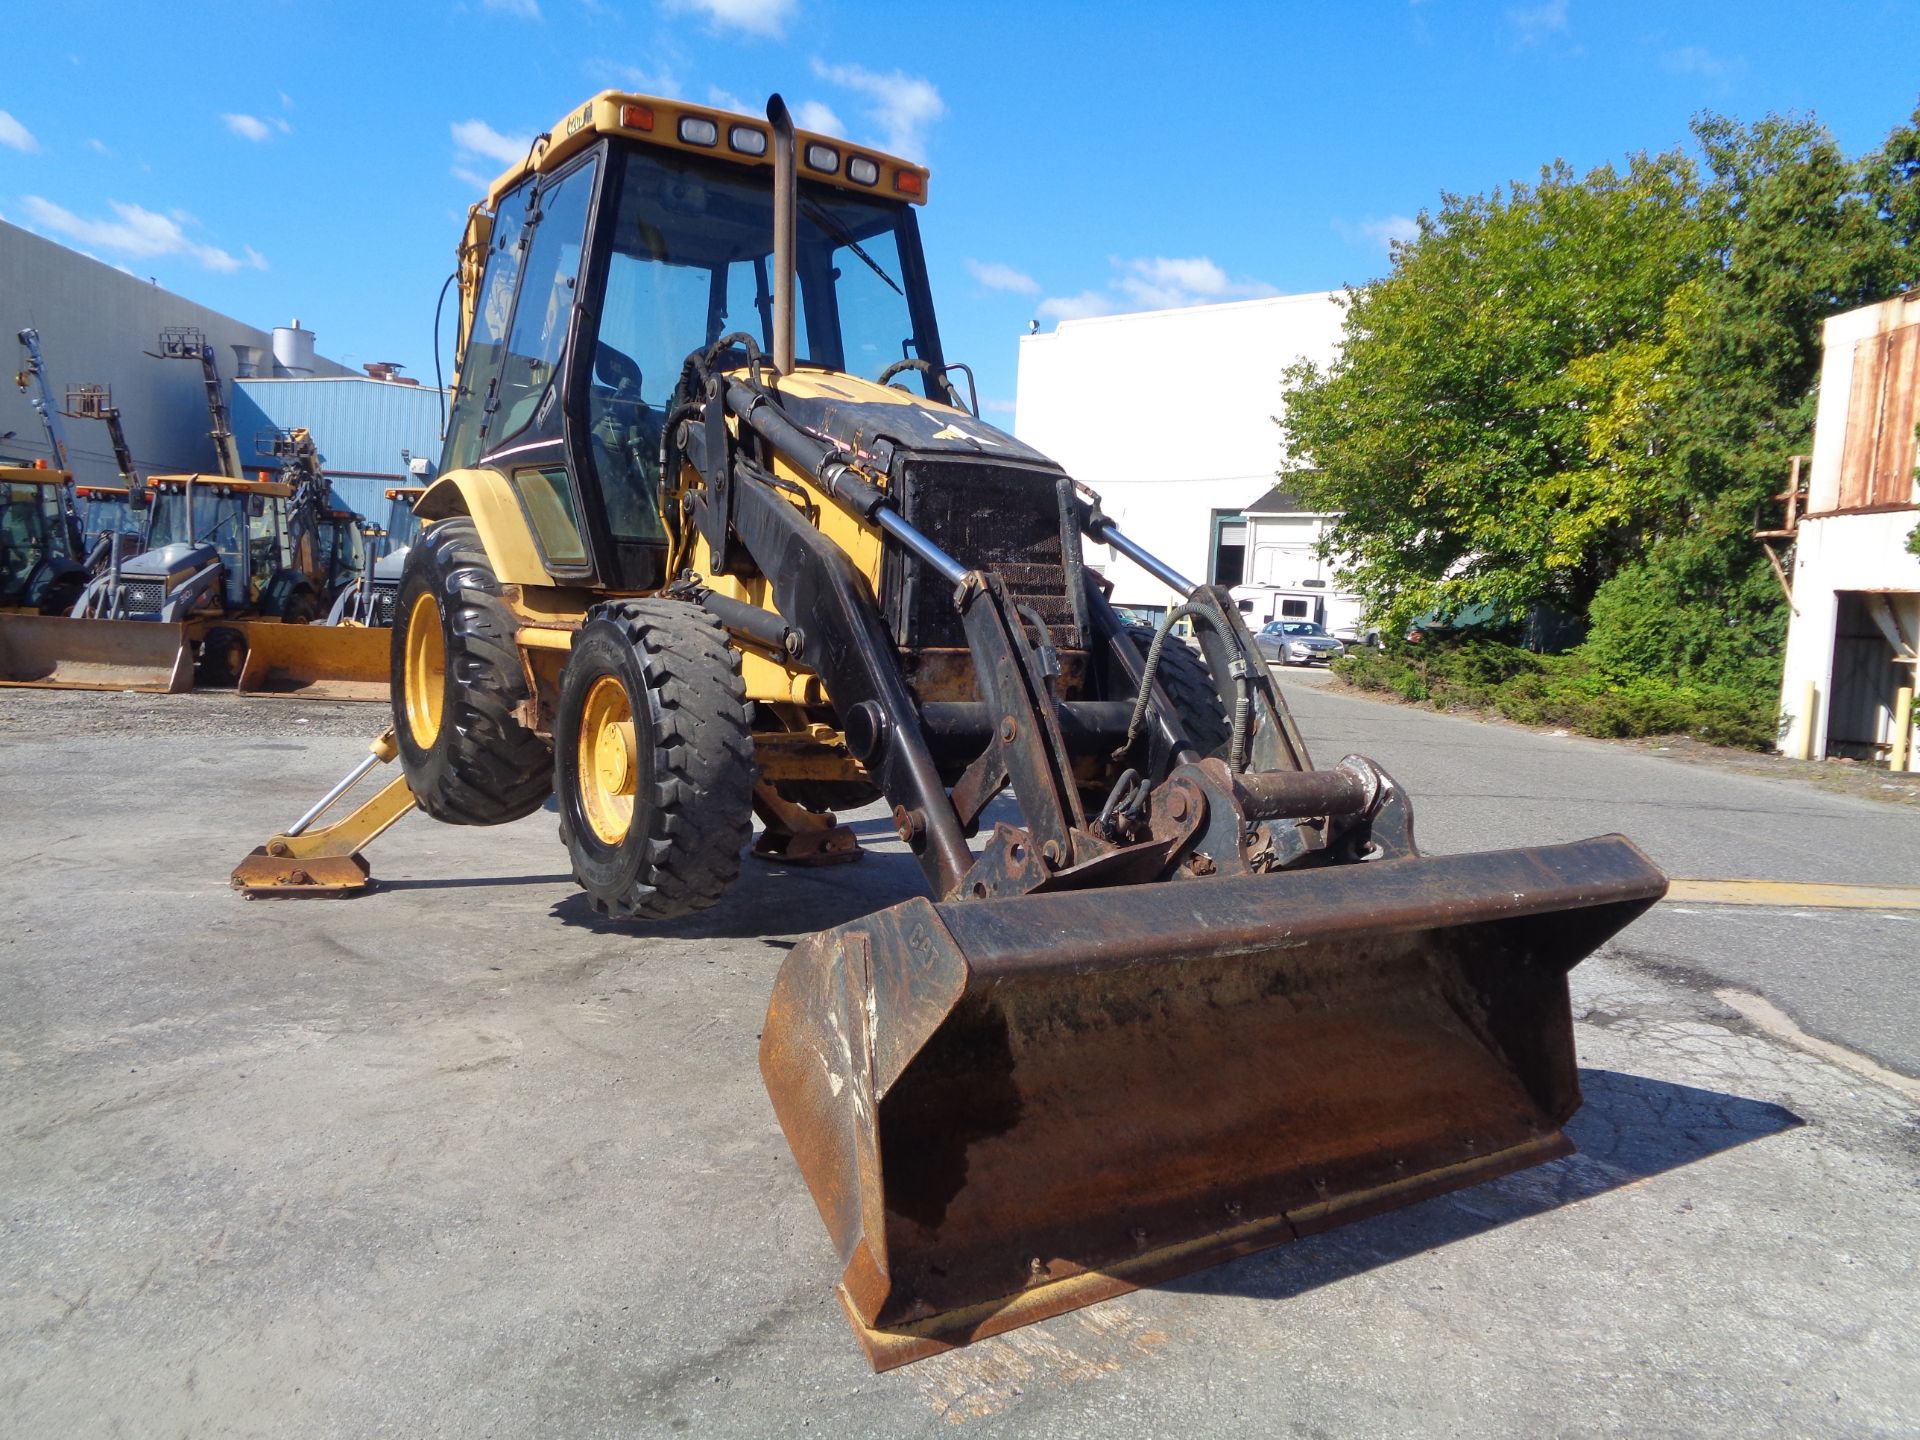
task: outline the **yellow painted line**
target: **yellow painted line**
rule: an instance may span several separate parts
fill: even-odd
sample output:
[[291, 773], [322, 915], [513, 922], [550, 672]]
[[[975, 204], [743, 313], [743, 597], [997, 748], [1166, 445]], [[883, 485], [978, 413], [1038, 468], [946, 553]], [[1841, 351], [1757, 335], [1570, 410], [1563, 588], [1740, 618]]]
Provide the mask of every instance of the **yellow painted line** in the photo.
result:
[[1920, 910], [1920, 887], [1790, 882], [1759, 880], [1725, 880], [1671, 879], [1666, 897], [1667, 902], [1788, 907], [1890, 910]]

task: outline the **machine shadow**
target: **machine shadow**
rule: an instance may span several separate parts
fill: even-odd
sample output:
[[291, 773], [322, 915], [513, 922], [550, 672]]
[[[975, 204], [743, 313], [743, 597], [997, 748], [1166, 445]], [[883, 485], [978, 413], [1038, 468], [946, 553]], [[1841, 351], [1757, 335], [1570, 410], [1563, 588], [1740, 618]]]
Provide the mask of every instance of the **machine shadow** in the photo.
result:
[[571, 877], [566, 872], [561, 873], [468, 877], [441, 879], [406, 879], [398, 880], [376, 879], [371, 887], [373, 891], [443, 890], [452, 889], [502, 887], [543, 884], [569, 884]]
[[1790, 1110], [1767, 1102], [1619, 1072], [1583, 1068], [1579, 1075], [1586, 1102], [1565, 1130], [1579, 1150], [1574, 1155], [1150, 1287], [1186, 1293], [1286, 1299], [1424, 1252], [1566, 1206], [1796, 1128], [1807, 1122]]
[[[711, 939], [760, 939], [774, 949], [789, 948], [794, 938], [839, 925], [928, 892], [919, 864], [905, 851], [868, 851], [855, 863], [817, 867], [797, 866], [745, 857], [739, 878], [712, 909], [672, 921], [630, 921], [598, 915], [584, 893], [576, 891], [554, 904], [550, 913], [564, 924], [597, 934], [648, 938]], [[861, 839], [894, 838], [890, 822], [852, 823]]]

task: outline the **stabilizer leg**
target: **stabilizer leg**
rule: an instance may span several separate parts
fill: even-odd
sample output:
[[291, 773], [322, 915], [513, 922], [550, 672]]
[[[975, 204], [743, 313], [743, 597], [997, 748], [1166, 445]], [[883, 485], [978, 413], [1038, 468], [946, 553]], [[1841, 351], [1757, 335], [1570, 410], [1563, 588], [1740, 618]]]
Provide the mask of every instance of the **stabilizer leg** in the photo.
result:
[[862, 858], [865, 853], [851, 829], [839, 823], [833, 814], [812, 812], [781, 797], [771, 785], [757, 781], [753, 793], [753, 805], [765, 828], [754, 842], [752, 854], [761, 860], [797, 866], [822, 866], [851, 863]]
[[380, 765], [392, 762], [398, 750], [391, 727], [369, 745], [370, 754], [288, 830], [251, 851], [232, 872], [229, 883], [247, 897], [331, 896], [359, 892], [373, 885], [369, 867], [361, 852], [414, 807], [414, 796], [400, 773], [347, 814], [325, 826], [313, 829], [314, 822]]

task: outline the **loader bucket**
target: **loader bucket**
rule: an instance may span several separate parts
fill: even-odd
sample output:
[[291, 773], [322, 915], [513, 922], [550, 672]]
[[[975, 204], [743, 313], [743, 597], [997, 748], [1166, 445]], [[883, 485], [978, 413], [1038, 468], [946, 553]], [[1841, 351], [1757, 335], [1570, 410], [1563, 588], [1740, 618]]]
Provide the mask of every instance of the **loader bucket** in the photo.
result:
[[0, 685], [93, 690], [132, 690], [159, 693], [179, 693], [192, 689], [194, 646], [185, 624], [135, 620], [74, 619], [67, 616], [0, 615]]
[[874, 1368], [882, 1370], [1188, 1271], [1570, 1153], [1560, 1127], [1579, 1105], [1566, 972], [1660, 897], [1666, 880], [1627, 839], [1613, 835], [1572, 845], [943, 904], [917, 899], [806, 939], [783, 963], [763, 1032], [761, 1066], [777, 1115], [841, 1258], [840, 1298]]
[[387, 702], [389, 693], [391, 630], [383, 628], [294, 624], [257, 620], [247, 623], [247, 651], [236, 688], [239, 693], [254, 696]]

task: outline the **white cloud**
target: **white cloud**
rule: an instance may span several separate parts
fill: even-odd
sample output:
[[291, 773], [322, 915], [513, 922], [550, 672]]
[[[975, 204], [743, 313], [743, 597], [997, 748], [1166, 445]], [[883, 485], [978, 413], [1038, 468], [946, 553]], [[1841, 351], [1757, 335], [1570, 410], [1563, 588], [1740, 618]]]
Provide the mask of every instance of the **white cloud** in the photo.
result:
[[1569, 29], [1569, 0], [1546, 0], [1539, 5], [1508, 9], [1507, 20], [1516, 29], [1518, 42], [1523, 46], [1539, 43], [1553, 36], [1566, 33]]
[[1037, 308], [1040, 316], [1057, 320], [1072, 320], [1116, 313], [1119, 307], [1111, 295], [1089, 290], [1075, 296], [1055, 297], [1043, 300]]
[[924, 153], [926, 128], [946, 114], [946, 108], [935, 86], [923, 78], [911, 76], [898, 70], [882, 75], [855, 64], [830, 65], [816, 58], [811, 64], [815, 76], [862, 95], [869, 100], [868, 118], [879, 128], [885, 149], [911, 158]]
[[490, 189], [493, 180], [465, 166], [456, 165], [451, 167], [450, 174], [470, 189], [484, 193]]
[[1171, 309], [1279, 294], [1276, 288], [1263, 282], [1233, 279], [1208, 257], [1150, 257], [1111, 261], [1118, 272], [1107, 291], [1088, 290], [1073, 296], [1047, 298], [1040, 303], [1037, 314], [1060, 321], [1122, 312]]
[[707, 103], [716, 108], [749, 115], [759, 113], [751, 106], [734, 94], [717, 86], [709, 86], [706, 95]]
[[1336, 218], [1332, 223], [1334, 230], [1350, 243], [1367, 245], [1390, 251], [1394, 244], [1409, 244], [1419, 236], [1419, 224], [1414, 218], [1396, 214], [1354, 222]]
[[292, 110], [295, 106], [295, 102], [289, 94], [283, 90], [277, 92], [280, 103], [283, 109]]
[[482, 8], [489, 13], [499, 14], [526, 20], [539, 20], [541, 16], [538, 0], [482, 0]]
[[835, 136], [844, 135], [846, 127], [834, 111], [823, 103], [809, 100], [798, 105], [792, 114], [797, 128]]
[[222, 249], [195, 241], [184, 228], [195, 222], [182, 210], [166, 216], [133, 204], [116, 201], [108, 202], [117, 219], [87, 219], [43, 198], [30, 195], [23, 198], [33, 226], [52, 235], [102, 249], [141, 258], [181, 256], [193, 259], [207, 269], [228, 274], [245, 268], [267, 269], [267, 260], [248, 246], [240, 259]]
[[982, 262], [968, 258], [964, 263], [967, 270], [975, 280], [989, 289], [1021, 294], [1038, 294], [1041, 287], [1035, 279], [1011, 266], [997, 262]]
[[0, 110], [0, 144], [24, 153], [33, 153], [40, 148], [35, 138], [24, 125], [5, 110]]
[[1167, 309], [1277, 294], [1276, 288], [1261, 282], [1232, 281], [1221, 267], [1206, 257], [1178, 258], [1156, 257], [1125, 261], [1115, 285], [1138, 309]]
[[270, 126], [259, 118], [243, 113], [225, 113], [220, 117], [232, 133], [253, 142], [263, 142], [269, 139], [272, 132]]
[[715, 28], [736, 30], [766, 38], [779, 38], [795, 7], [795, 0], [667, 0], [666, 8], [671, 12], [700, 14], [705, 16]]
[[463, 156], [473, 156], [494, 160], [504, 166], [516, 164], [525, 159], [533, 143], [533, 137], [502, 134], [481, 120], [471, 119], [452, 123], [450, 127], [452, 139]]
[[110, 157], [115, 153], [99, 138], [89, 138], [86, 143], [88, 148], [101, 155]]
[[1664, 53], [1661, 58], [1662, 67], [1672, 73], [1696, 75], [1713, 82], [1726, 82], [1739, 74], [1745, 69], [1745, 62], [1737, 57], [1721, 57], [1701, 46], [1686, 46]]

